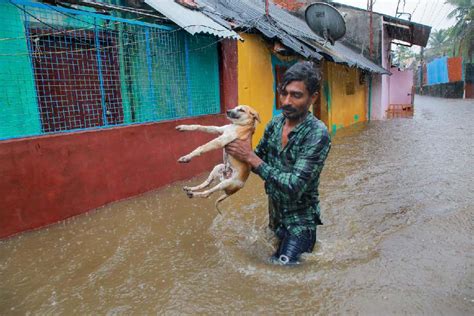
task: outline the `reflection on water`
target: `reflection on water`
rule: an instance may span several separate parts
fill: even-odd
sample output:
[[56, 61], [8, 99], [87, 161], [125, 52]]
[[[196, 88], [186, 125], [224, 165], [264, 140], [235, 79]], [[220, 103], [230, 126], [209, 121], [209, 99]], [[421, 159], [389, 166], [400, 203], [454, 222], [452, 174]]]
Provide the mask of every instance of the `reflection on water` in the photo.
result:
[[45, 229], [23, 234], [0, 242], [0, 314], [65, 314], [220, 313], [255, 313], [388, 314], [474, 314], [473, 269], [473, 133], [474, 109], [470, 102], [417, 97], [414, 117], [359, 125], [338, 131], [321, 180], [322, 207], [324, 225], [318, 231], [318, 243], [314, 253], [306, 256], [304, 264], [290, 268], [267, 265], [264, 260], [273, 252], [273, 241], [266, 229], [266, 199], [260, 178], [252, 176], [243, 190], [222, 203], [223, 215], [218, 215], [213, 205], [215, 200], [187, 199], [180, 187], [200, 182], [205, 175], [126, 201], [116, 203]]

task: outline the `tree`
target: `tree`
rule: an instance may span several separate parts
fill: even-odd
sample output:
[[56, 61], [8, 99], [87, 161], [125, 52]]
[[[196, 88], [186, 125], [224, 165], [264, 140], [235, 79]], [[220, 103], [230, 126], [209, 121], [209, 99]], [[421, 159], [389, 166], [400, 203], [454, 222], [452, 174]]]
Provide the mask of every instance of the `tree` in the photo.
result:
[[448, 15], [448, 18], [452, 18], [455, 17], [457, 21], [465, 21], [472, 20], [474, 11], [473, 7], [472, 2], [471, 0], [447, 0], [446, 3], [450, 4], [455, 7]]
[[443, 56], [447, 55], [450, 50], [450, 44], [451, 40], [450, 35], [451, 31], [444, 29], [439, 29], [441, 30], [436, 30], [432, 31], [430, 37], [428, 45], [430, 49], [434, 55]]
[[413, 51], [408, 47], [402, 45], [398, 45], [394, 51], [393, 58], [393, 64], [403, 68], [409, 66], [410, 63], [414, 60], [413, 58], [415, 55]]
[[[456, 24], [452, 28], [449, 34], [453, 41], [454, 45], [454, 54], [457, 55], [461, 55], [463, 47], [467, 50], [470, 59], [474, 48], [474, 38], [474, 28], [472, 22], [474, 18], [474, 7], [472, 4], [472, 0], [448, 0], [445, 2], [451, 4], [455, 8], [447, 15], [449, 19], [450, 18], [456, 18]], [[458, 45], [458, 53], [456, 54], [455, 49]]]

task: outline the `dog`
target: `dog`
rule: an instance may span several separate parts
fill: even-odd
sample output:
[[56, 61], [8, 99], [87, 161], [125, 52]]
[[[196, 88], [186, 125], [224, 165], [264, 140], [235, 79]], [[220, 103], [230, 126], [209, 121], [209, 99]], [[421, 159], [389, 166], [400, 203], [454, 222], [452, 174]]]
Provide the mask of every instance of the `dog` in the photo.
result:
[[[251, 168], [247, 163], [240, 161], [225, 152], [224, 146], [237, 139], [245, 140], [251, 138], [255, 131], [257, 124], [261, 122], [258, 112], [250, 106], [244, 105], [240, 105], [230, 110], [226, 111], [226, 116], [233, 123], [223, 126], [180, 125], [175, 127], [179, 131], [199, 131], [216, 134], [220, 134], [220, 136], [197, 148], [187, 155], [180, 157], [177, 162], [186, 163], [190, 162], [193, 158], [215, 149], [223, 148], [224, 162], [214, 167], [208, 178], [202, 184], [192, 187], [184, 187], [183, 189], [189, 198], [198, 197], [207, 198], [216, 191], [223, 190], [224, 194], [219, 197], [215, 202], [215, 206], [220, 214], [219, 203], [243, 188], [249, 176]], [[197, 191], [207, 188], [215, 179], [221, 182], [210, 189], [200, 192]]]

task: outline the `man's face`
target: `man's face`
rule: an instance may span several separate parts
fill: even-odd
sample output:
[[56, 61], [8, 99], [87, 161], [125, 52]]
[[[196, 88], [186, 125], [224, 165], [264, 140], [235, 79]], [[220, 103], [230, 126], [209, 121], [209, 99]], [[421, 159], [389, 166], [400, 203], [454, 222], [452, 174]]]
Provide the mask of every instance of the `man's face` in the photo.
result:
[[282, 112], [285, 117], [290, 120], [297, 120], [306, 115], [308, 111], [310, 106], [315, 102], [318, 96], [317, 92], [311, 96], [309, 93], [304, 82], [302, 81], [291, 81], [280, 93], [280, 99]]

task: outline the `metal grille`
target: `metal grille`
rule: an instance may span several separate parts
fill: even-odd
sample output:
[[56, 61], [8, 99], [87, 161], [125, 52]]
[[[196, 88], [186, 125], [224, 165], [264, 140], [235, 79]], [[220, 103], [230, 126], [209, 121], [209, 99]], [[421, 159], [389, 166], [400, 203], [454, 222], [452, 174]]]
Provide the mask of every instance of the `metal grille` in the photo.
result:
[[95, 128], [99, 128], [166, 120], [216, 113], [220, 113], [218, 55], [216, 38], [209, 36], [189, 36], [184, 30], [93, 13], [20, 0], [0, 0], [0, 16], [3, 26], [0, 30], [0, 83], [5, 92], [0, 95], [0, 139]]

